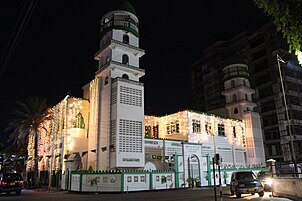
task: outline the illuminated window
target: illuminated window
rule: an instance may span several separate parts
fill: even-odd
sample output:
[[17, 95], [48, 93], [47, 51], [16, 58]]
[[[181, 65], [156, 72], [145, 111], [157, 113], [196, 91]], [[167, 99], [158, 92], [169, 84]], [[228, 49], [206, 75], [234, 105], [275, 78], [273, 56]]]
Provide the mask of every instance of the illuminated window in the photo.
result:
[[166, 124], [166, 129], [167, 133], [166, 131], [167, 135], [169, 135], [171, 134], [170, 124]]
[[224, 124], [218, 124], [218, 136], [225, 136], [225, 131]]
[[151, 126], [149, 125], [150, 126], [145, 126], [145, 137], [151, 137], [152, 133], [151, 132]]
[[179, 133], [179, 122], [177, 121], [173, 122], [169, 123], [171, 124], [166, 124], [167, 134], [167, 135]]
[[205, 132], [208, 134], [214, 134], [212, 132], [212, 128], [211, 123], [207, 122], [205, 124]]
[[83, 129], [85, 128], [85, 124], [84, 119], [81, 113], [78, 113], [75, 118], [75, 121], [73, 123], [73, 127], [75, 128], [79, 128]]
[[192, 122], [192, 127], [193, 133], [201, 133], [200, 120], [196, 120], [194, 119], [192, 120], [193, 124]]
[[152, 127], [153, 135], [154, 138], [158, 138], [158, 125]]

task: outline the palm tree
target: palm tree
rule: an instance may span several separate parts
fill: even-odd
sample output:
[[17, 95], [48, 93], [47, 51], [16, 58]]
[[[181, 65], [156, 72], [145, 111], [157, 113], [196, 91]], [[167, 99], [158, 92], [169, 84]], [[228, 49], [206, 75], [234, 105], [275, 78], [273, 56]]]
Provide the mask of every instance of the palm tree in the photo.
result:
[[16, 107], [12, 113], [14, 116], [14, 118], [9, 120], [8, 127], [4, 130], [10, 132], [9, 137], [9, 141], [16, 145], [20, 151], [26, 149], [30, 137], [33, 137], [34, 141], [34, 180], [34, 184], [36, 184], [38, 173], [38, 141], [39, 129], [43, 128], [43, 124], [46, 120], [50, 119], [50, 112], [51, 110], [47, 107], [46, 100], [38, 97], [33, 97], [24, 102], [16, 101]]

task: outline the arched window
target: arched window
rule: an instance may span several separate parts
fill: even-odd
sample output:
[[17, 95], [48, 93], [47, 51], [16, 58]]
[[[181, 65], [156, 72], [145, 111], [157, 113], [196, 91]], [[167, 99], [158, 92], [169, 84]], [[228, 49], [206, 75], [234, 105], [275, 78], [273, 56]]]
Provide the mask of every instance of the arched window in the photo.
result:
[[125, 64], [129, 64], [129, 59], [128, 55], [124, 54], [123, 56], [122, 54], [122, 63]]
[[129, 44], [129, 37], [126, 33], [124, 36], [123, 34], [123, 43]]
[[246, 86], [247, 86], [245, 78], [243, 81], [243, 85]]
[[85, 128], [85, 124], [84, 119], [81, 113], [80, 112], [76, 115], [75, 120], [73, 123], [73, 127], [75, 128], [79, 128], [83, 129]]
[[236, 94], [233, 94], [232, 97], [233, 102], [236, 102], [237, 101]]
[[231, 88], [234, 88], [235, 86], [235, 81], [233, 80], [231, 80]]
[[236, 107], [234, 110], [234, 114], [238, 114], [238, 109]]
[[122, 77], [122, 78], [127, 79], [129, 79], [129, 76], [127, 74], [123, 74]]

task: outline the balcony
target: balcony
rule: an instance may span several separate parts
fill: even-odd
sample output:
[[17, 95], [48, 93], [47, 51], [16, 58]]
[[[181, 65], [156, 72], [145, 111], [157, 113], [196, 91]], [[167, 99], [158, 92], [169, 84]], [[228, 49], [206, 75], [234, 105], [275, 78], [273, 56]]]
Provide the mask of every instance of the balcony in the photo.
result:
[[130, 22], [126, 21], [110, 21], [102, 25], [100, 36], [102, 37], [104, 34], [113, 29], [119, 29], [131, 32], [133, 34], [137, 37], [139, 37], [139, 32], [138, 27], [134, 24]]

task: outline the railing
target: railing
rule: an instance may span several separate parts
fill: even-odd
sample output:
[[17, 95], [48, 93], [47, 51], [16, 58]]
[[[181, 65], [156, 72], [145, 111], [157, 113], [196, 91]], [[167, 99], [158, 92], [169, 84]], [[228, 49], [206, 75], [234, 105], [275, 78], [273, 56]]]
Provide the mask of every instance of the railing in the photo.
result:
[[143, 72], [144, 74], [145, 70], [138, 67], [133, 66], [131, 65], [125, 64], [115, 61], [110, 61], [108, 62], [107, 62], [99, 68], [98, 72], [102, 71], [104, 68], [112, 64], [115, 65], [121, 66], [127, 68], [142, 72]]
[[280, 177], [285, 177], [298, 178], [302, 178], [301, 166], [302, 164], [295, 164], [291, 162], [287, 163], [280, 163], [276, 162], [275, 166], [276, 170], [275, 176], [279, 178]]
[[113, 44], [114, 43], [115, 43], [123, 46], [132, 48], [142, 52], [146, 52], [144, 50], [135, 46], [121, 42], [113, 39], [111, 40]]
[[112, 81], [112, 83], [117, 82], [115, 81], [120, 81], [128, 83], [133, 84], [140, 86], [143, 86], [145, 84], [140, 82], [135, 81], [122, 78], [118, 77], [116, 79], [115, 77]]
[[124, 21], [110, 21], [104, 24], [103, 25], [101, 29], [101, 36], [106, 32], [111, 29], [113, 28], [117, 28], [130, 31], [132, 33], [136, 36], [138, 37], [139, 36], [139, 32], [138, 27], [130, 22]]

